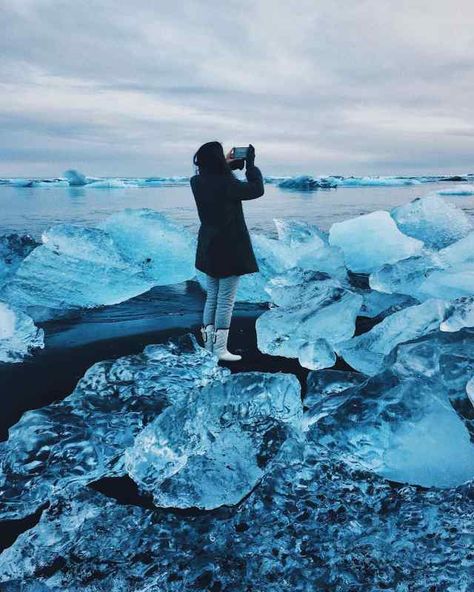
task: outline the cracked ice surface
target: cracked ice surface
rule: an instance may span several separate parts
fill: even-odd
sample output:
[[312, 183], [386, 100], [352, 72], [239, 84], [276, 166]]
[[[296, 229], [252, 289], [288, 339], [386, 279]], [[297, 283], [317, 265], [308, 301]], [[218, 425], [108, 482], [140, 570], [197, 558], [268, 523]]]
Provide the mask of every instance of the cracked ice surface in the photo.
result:
[[137, 436], [133, 447], [126, 451], [125, 465], [131, 477], [146, 491], [152, 493], [156, 505], [166, 507], [213, 509], [225, 504], [230, 505], [236, 504], [250, 492], [264, 475], [273, 458], [289, 435], [299, 432], [302, 416], [302, 408], [299, 384], [295, 376], [282, 374], [267, 374], [254, 372], [230, 376], [223, 383], [213, 384], [190, 396], [182, 405], [171, 406]]
[[123, 474], [122, 457], [124, 450], [132, 445], [138, 432], [167, 407], [183, 400], [194, 390], [214, 381], [221, 381], [229, 371], [218, 367], [214, 357], [196, 344], [194, 338], [187, 338], [167, 345], [148, 346], [142, 354], [97, 363], [88, 370], [71, 395], [63, 400], [40, 409], [29, 411], [10, 429], [8, 441], [0, 443], [0, 516], [4, 519], [19, 518], [33, 512], [47, 500], [55, 497], [71, 482], [86, 484], [105, 475]]
[[38, 329], [31, 318], [21, 311], [16, 310], [6, 303], [0, 301], [0, 362], [20, 362], [36, 349], [44, 347], [44, 333], [42, 329]]

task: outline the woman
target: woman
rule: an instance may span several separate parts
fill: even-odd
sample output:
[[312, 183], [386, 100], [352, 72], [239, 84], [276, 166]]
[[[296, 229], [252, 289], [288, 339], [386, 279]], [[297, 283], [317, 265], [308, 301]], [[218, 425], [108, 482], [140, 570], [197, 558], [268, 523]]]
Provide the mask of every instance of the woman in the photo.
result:
[[196, 258], [196, 268], [207, 275], [207, 296], [203, 314], [203, 323], [202, 332], [205, 348], [215, 353], [221, 361], [237, 361], [242, 358], [227, 351], [228, 334], [240, 275], [258, 272], [258, 267], [244, 218], [241, 201], [257, 198], [265, 194], [261, 172], [254, 164], [255, 156], [255, 149], [250, 144], [245, 162], [247, 182], [239, 181], [231, 171], [237, 168], [243, 169], [244, 161], [232, 159], [230, 152], [226, 158], [221, 143], [214, 141], [202, 145], [196, 153], [193, 161], [199, 172], [191, 178], [191, 186], [196, 203], [201, 224], [199, 231]]

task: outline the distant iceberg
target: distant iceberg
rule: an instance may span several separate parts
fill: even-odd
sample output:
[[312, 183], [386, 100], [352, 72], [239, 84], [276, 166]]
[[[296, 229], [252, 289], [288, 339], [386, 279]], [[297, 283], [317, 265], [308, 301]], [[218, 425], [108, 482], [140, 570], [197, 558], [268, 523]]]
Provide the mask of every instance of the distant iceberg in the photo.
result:
[[452, 196], [470, 196], [474, 195], [474, 185], [466, 184], [462, 184], [444, 189], [436, 191], [439, 195]]

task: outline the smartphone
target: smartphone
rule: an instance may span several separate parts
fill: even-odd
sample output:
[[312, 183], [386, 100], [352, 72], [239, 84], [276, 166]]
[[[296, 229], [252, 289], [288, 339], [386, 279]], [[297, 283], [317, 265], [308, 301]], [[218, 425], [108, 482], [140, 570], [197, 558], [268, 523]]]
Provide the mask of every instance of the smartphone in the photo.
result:
[[246, 147], [233, 147], [231, 153], [231, 157], [234, 159], [245, 159], [247, 158], [248, 150], [248, 146]]

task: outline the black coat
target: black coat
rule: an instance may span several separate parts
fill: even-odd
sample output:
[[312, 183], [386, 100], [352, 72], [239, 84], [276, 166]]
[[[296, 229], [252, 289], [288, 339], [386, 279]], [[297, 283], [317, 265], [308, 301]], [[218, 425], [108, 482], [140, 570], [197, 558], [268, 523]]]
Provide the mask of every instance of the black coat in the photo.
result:
[[245, 222], [241, 201], [258, 198], [264, 194], [264, 187], [261, 172], [257, 167], [253, 166], [248, 168], [246, 172], [247, 182], [240, 181], [232, 175], [206, 174], [194, 175], [190, 181], [196, 203], [201, 224], [199, 231], [195, 265], [197, 269], [215, 278], [220, 278], [236, 275], [242, 275], [257, 272], [258, 268], [247, 227]]

